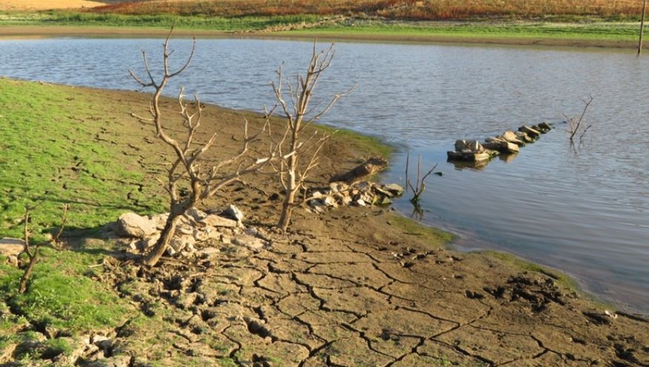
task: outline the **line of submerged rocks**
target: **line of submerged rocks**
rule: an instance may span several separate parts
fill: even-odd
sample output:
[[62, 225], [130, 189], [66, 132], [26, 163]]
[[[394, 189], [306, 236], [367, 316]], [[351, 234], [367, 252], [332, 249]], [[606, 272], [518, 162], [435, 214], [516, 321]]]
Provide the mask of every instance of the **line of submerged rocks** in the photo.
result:
[[457, 140], [455, 143], [455, 150], [446, 152], [449, 161], [475, 162], [477, 163], [487, 161], [500, 154], [515, 154], [519, 152], [519, 148], [529, 143], [532, 143], [539, 139], [541, 135], [546, 133], [552, 130], [552, 126], [545, 122], [529, 127], [525, 125], [521, 126], [517, 131], [507, 131], [501, 135], [493, 137], [487, 137], [483, 143], [476, 140]]

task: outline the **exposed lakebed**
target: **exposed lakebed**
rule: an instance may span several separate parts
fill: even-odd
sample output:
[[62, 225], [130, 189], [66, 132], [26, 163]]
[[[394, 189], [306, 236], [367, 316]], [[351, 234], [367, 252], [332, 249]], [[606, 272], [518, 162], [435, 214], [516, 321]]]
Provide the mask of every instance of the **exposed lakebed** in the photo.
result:
[[[415, 157], [421, 153], [425, 169], [437, 163], [443, 177], [431, 176], [422, 202], [425, 222], [462, 233], [459, 247], [504, 250], [568, 272], [596, 294], [630, 304], [631, 309], [649, 312], [649, 163], [645, 157], [649, 144], [649, 106], [645, 103], [649, 76], [649, 60], [624, 51], [454, 46], [343, 43], [336, 46], [336, 58], [319, 90], [325, 95], [359, 84], [357, 89], [339, 103], [323, 122], [379, 136], [404, 148], [395, 157], [386, 181], [403, 181], [406, 149]], [[128, 69], [141, 67], [141, 47], [153, 57], [158, 57], [161, 40], [133, 39], [48, 39], [0, 41], [0, 75], [49, 82], [132, 90], [138, 86], [128, 77]], [[214, 39], [198, 41], [196, 59], [182, 82], [190, 92], [199, 90], [203, 101], [229, 107], [261, 111], [263, 105], [273, 103], [269, 83], [282, 60], [287, 75], [292, 75], [307, 62], [312, 45], [308, 42]], [[556, 129], [508, 160], [498, 158], [482, 169], [459, 168], [446, 161], [446, 153], [457, 139], [481, 139], [524, 124], [532, 125], [543, 121], [555, 122]], [[577, 153], [570, 148], [562, 119], [580, 114], [584, 98], [595, 97], [585, 119], [593, 125]], [[173, 47], [179, 56], [190, 48], [190, 40], [177, 40]], [[407, 215], [412, 209], [405, 197], [396, 206]]]

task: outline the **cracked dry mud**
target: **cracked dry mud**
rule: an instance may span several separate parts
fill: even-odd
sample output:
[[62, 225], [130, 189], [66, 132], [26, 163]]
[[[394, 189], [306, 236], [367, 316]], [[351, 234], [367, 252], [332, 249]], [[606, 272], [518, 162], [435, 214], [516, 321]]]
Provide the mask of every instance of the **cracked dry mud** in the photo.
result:
[[[429, 248], [415, 236], [402, 232], [397, 241], [389, 239], [391, 213], [380, 210], [344, 209], [310, 221], [288, 235], [266, 234], [272, 241], [269, 247], [257, 253], [235, 246], [207, 247], [200, 259], [181, 261], [168, 259], [161, 268], [145, 269], [123, 263], [109, 265], [117, 289], [132, 300], [149, 318], [161, 317], [175, 326], [164, 330], [149, 330], [140, 322], [128, 322], [118, 330], [111, 349], [112, 358], [129, 355], [131, 365], [144, 365], [152, 359], [185, 360], [204, 365], [279, 366], [622, 366], [649, 366], [649, 334], [646, 323], [621, 316], [614, 319], [604, 314], [604, 309], [562, 287], [549, 275], [518, 270], [509, 264], [483, 254], [465, 254], [438, 248]], [[388, 229], [363, 238], [352, 236], [360, 227], [375, 228], [381, 223]], [[340, 228], [325, 238], [321, 234], [322, 228]]]

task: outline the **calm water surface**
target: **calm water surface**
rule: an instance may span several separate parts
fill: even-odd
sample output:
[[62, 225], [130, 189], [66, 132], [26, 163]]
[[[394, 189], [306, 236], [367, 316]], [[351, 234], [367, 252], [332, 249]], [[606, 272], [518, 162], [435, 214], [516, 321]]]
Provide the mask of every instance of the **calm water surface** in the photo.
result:
[[[649, 108], [649, 58], [636, 58], [633, 52], [526, 48], [338, 43], [334, 65], [319, 88], [322, 96], [359, 84], [357, 90], [342, 100], [323, 122], [375, 135], [404, 148], [395, 158], [386, 180], [403, 182], [406, 150], [414, 157], [421, 154], [426, 168], [438, 163], [443, 176], [431, 176], [423, 202], [425, 222], [457, 231], [463, 238], [457, 245], [464, 249], [491, 248], [510, 252], [572, 274], [588, 289], [605, 298], [616, 300], [634, 311], [649, 313]], [[306, 42], [219, 39], [198, 41], [197, 58], [181, 82], [189, 91], [199, 91], [204, 101], [234, 108], [258, 110], [273, 102], [269, 83], [282, 60], [287, 76], [306, 64], [312, 45]], [[49, 40], [0, 41], [0, 76], [118, 89], [137, 89], [126, 73], [129, 68], [139, 69], [141, 62], [140, 48], [147, 50], [154, 60], [162, 40], [113, 40], [57, 39]], [[459, 168], [447, 162], [445, 153], [458, 138], [482, 138], [527, 124], [534, 124], [542, 121], [557, 122], [557, 128], [507, 162], [498, 158], [482, 169]], [[578, 153], [570, 148], [562, 119], [580, 114], [587, 96], [595, 98], [585, 118], [593, 125]], [[177, 40], [173, 46], [179, 56], [191, 48], [188, 40]], [[395, 204], [406, 215], [413, 210], [406, 199]], [[169, 87], [170, 94], [176, 94], [178, 84]]]

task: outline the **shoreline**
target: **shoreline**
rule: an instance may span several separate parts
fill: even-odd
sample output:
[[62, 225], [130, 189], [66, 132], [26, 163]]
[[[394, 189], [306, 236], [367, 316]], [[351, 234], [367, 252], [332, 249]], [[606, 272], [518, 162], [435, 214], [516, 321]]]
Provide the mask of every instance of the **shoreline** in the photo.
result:
[[[433, 35], [421, 34], [405, 35], [396, 33], [392, 34], [367, 34], [324, 31], [311, 31], [307, 32], [295, 31], [279, 31], [275, 32], [261, 31], [234, 32], [230, 31], [188, 29], [176, 28], [173, 36], [180, 38], [190, 37], [203, 38], [237, 38], [310, 40], [317, 39], [325, 41], [407, 43], [424, 44], [458, 44], [545, 47], [637, 49], [637, 42], [624, 40], [565, 38], [488, 36], [483, 35], [475, 36], [441, 34]], [[127, 38], [167, 37], [169, 29], [140, 27], [57, 26], [41, 25], [18, 26], [14, 25], [4, 26], [0, 24], [0, 39], [31, 39], [69, 37], [78, 38]]]

